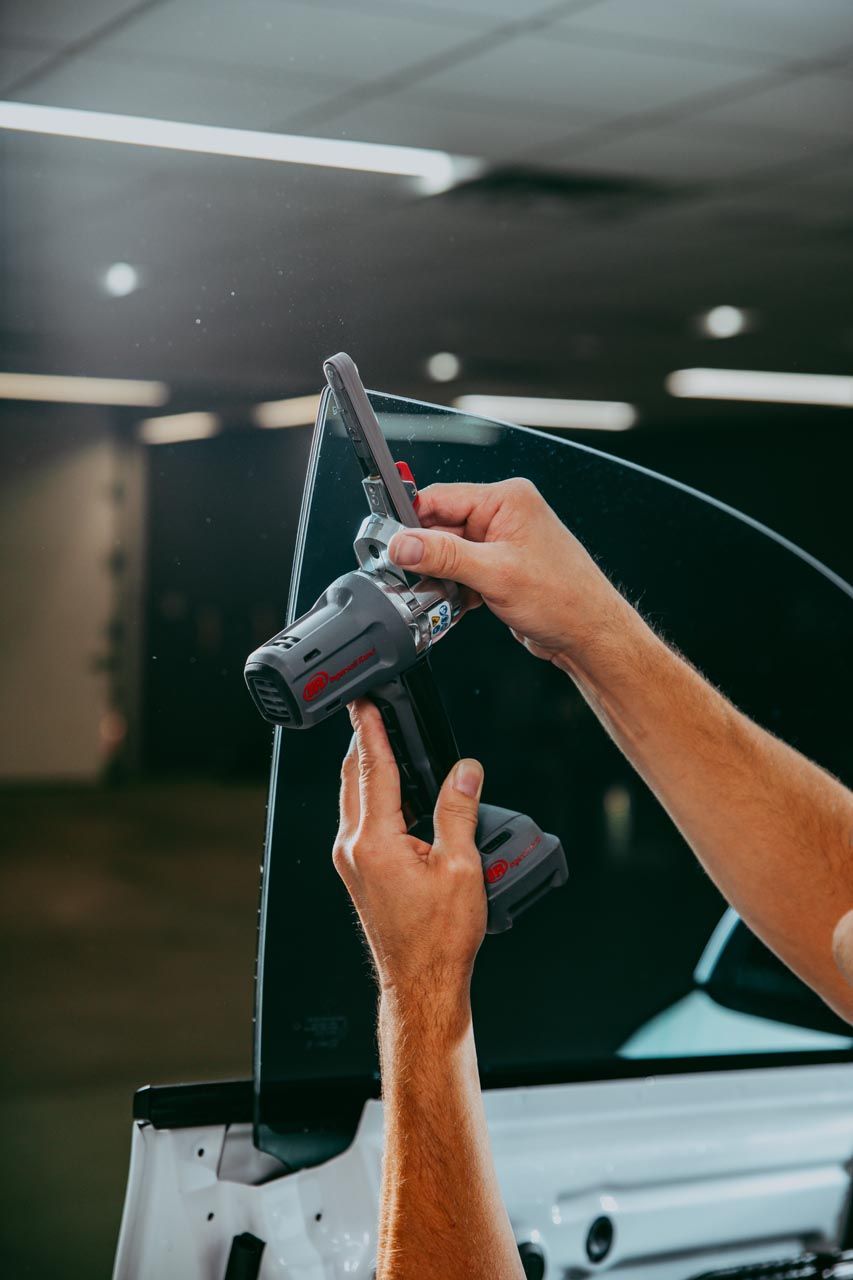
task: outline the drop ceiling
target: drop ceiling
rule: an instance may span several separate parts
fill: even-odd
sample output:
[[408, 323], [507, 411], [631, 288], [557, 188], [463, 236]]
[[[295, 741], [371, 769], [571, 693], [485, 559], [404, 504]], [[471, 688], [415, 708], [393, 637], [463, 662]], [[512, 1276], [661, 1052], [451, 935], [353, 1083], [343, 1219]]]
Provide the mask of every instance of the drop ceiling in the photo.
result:
[[[0, 136], [3, 185], [2, 339], [6, 369], [165, 379], [181, 406], [304, 393], [317, 385], [321, 356], [344, 346], [354, 353], [368, 381], [390, 390], [430, 395], [422, 363], [433, 350], [453, 350], [464, 362], [459, 385], [431, 392], [499, 391], [635, 400], [663, 413], [662, 376], [673, 367], [708, 363], [845, 373], [853, 362], [853, 5], [847, 0], [611, 0], [544, 4], [529, 0], [240, 0], [153, 0], [127, 5], [106, 0], [5, 0], [1, 22], [0, 98], [202, 123], [439, 148], [486, 161], [484, 186], [423, 199], [402, 179], [10, 133]], [[696, 313], [720, 302], [748, 307], [758, 319], [751, 333], [724, 344], [700, 339], [691, 322]], [[113, 261], [129, 261], [139, 269], [143, 287], [122, 300], [106, 296], [99, 281]], [[561, 176], [560, 194], [542, 190], [541, 175]], [[503, 187], [487, 179], [495, 171], [525, 178]], [[608, 179], [595, 199], [579, 194], [595, 179]]]

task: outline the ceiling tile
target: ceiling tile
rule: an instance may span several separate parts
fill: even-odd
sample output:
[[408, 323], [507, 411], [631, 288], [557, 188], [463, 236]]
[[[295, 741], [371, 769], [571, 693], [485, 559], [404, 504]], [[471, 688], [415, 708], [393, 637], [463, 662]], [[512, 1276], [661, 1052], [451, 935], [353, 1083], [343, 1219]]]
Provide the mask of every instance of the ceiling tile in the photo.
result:
[[[536, 103], [486, 105], [476, 99], [462, 96], [431, 94], [414, 90], [404, 94], [396, 94], [362, 105], [335, 117], [311, 132], [332, 136], [402, 145], [436, 148], [457, 154], [493, 159], [508, 158], [557, 141], [564, 147], [573, 127], [562, 109]], [[579, 130], [586, 126], [578, 120], [575, 127]]]
[[836, 53], [840, 47], [853, 44], [853, 4], [848, 0], [641, 0], [602, 0], [598, 4], [559, 25], [570, 31], [573, 26], [614, 36], [678, 41], [713, 50], [737, 49], [746, 52], [753, 51], [780, 59], [796, 59]]
[[48, 105], [241, 128], [268, 129], [277, 127], [287, 114], [314, 106], [334, 90], [321, 80], [294, 76], [284, 72], [278, 75], [260, 74], [249, 68], [226, 67], [218, 76], [212, 68], [179, 69], [173, 66], [150, 65], [138, 60], [109, 59], [99, 56], [81, 56], [40, 78], [18, 96], [25, 101]]
[[795, 79], [783, 84], [713, 108], [702, 113], [701, 120], [736, 129], [746, 126], [786, 132], [790, 139], [800, 136], [853, 141], [853, 80], [826, 76], [809, 76]]
[[424, 20], [461, 22], [468, 26], [477, 25], [493, 26], [515, 20], [528, 18], [553, 7], [547, 0], [302, 0], [302, 2], [319, 5], [331, 10], [350, 8], [357, 3], [361, 11], [381, 12], [410, 15]]
[[435, 23], [361, 11], [356, 7], [331, 11], [322, 5], [289, 5], [271, 0], [182, 0], [181, 4], [155, 8], [98, 45], [103, 54], [113, 49], [156, 57], [161, 51], [190, 60], [217, 60], [279, 71], [284, 77], [290, 68], [304, 75], [340, 76], [345, 82], [368, 82], [450, 49], [470, 36], [437, 17]]
[[88, 37], [101, 26], [113, 22], [125, 13], [130, 13], [139, 6], [137, 0], [58, 0], [4, 0], [0, 9], [0, 34], [3, 44], [7, 41], [39, 40], [59, 46]]
[[[230, 0], [170, 0], [68, 62], [48, 83], [57, 100], [182, 117], [261, 125], [315, 93], [329, 99], [358, 80], [365, 100], [320, 129], [495, 157], [534, 151], [569, 167], [707, 184], [693, 199], [671, 200], [610, 219], [580, 202], [490, 197], [415, 199], [399, 180], [11, 133], [3, 141], [11, 258], [6, 312], [32, 367], [80, 369], [251, 389], [281, 378], [282, 350], [312, 387], [324, 353], [351, 342], [402, 391], [425, 350], [471, 350], [496, 366], [519, 358], [575, 376], [573, 334], [599, 343], [589, 379], [650, 376], [697, 309], [718, 301], [740, 301], [769, 317], [755, 359], [780, 359], [775, 303], [798, 310], [786, 333], [805, 367], [821, 367], [828, 332], [849, 324], [851, 169], [839, 158], [851, 115], [843, 69], [798, 84], [787, 107], [763, 93], [728, 106], [735, 119], [691, 116], [655, 130], [611, 123], [614, 117], [716, 90], [725, 101], [752, 71], [742, 19], [771, 7], [738, 0], [736, 16], [696, 35], [709, 13], [723, 14], [723, 0], [607, 0], [581, 17], [588, 44], [572, 46], [572, 22], [563, 21], [559, 43], [543, 30], [423, 83], [371, 84], [448, 41], [467, 42], [478, 26], [534, 13], [530, 0], [428, 0]], [[126, 1], [0, 0], [0, 10], [18, 15], [20, 43], [72, 39], [108, 7], [112, 18]], [[781, 15], [809, 14], [812, 29], [791, 42], [791, 57], [810, 56], [816, 44], [843, 48], [830, 0], [772, 0], [773, 30], [756, 53], [758, 76], [777, 64]], [[139, 265], [144, 286], [126, 300], [106, 299], [99, 281], [111, 258]], [[806, 155], [809, 174], [741, 182], [739, 164]], [[588, 28], [619, 9], [611, 49], [592, 48]], [[647, 52], [616, 47], [630, 23]], [[730, 45], [735, 38], [748, 51], [737, 67]], [[818, 174], [818, 152], [839, 157]], [[457, 14], [455, 36], [450, 32], [449, 3]], [[655, 18], [666, 10], [670, 36]], [[606, 122], [596, 143], [589, 129]]]
[[537, 102], [566, 109], [568, 130], [573, 126], [573, 115], [601, 120], [662, 107], [697, 94], [742, 83], [756, 73], [746, 65], [732, 66], [724, 61], [697, 61], [665, 55], [574, 47], [568, 42], [525, 36], [424, 79], [423, 84], [432, 91], [460, 92], [487, 102]]
[[741, 130], [733, 131], [685, 122], [651, 129], [633, 131], [620, 138], [593, 146], [581, 146], [574, 155], [570, 146], [554, 153], [542, 153], [552, 161], [562, 160], [567, 167], [611, 174], [621, 174], [668, 182], [689, 184], [724, 180], [801, 156], [807, 159], [812, 149], [809, 143], [800, 138], [798, 145], [780, 133], [771, 134]]
[[0, 95], [6, 94], [8, 88], [52, 56], [52, 47], [41, 44], [29, 43], [20, 45], [5, 41], [0, 46]]

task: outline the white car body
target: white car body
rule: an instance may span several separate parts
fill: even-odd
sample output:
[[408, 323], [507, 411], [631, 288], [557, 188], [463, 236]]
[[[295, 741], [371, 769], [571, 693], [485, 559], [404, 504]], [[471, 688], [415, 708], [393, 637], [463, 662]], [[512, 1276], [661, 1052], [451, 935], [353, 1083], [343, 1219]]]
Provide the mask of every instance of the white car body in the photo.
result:
[[[848, 1161], [853, 1150], [853, 1065], [814, 1065], [489, 1091], [486, 1095], [488, 1120], [502, 1190], [518, 1239], [540, 1245], [549, 1277], [581, 1277], [599, 1269], [621, 1280], [685, 1280], [709, 1269], [794, 1254], [807, 1246], [837, 1242], [849, 1195]], [[139, 1122], [134, 1128], [129, 1184], [113, 1280], [223, 1280], [232, 1237], [249, 1231], [265, 1242], [259, 1280], [370, 1280], [375, 1264], [382, 1130], [382, 1104], [367, 1102], [352, 1146], [321, 1166], [276, 1177], [276, 1162], [254, 1151], [249, 1124], [166, 1129]], [[590, 1262], [585, 1244], [591, 1224], [603, 1215], [614, 1225], [613, 1248], [598, 1266]]]
[[[517, 1238], [540, 1251], [545, 1277], [580, 1277], [601, 1270], [621, 1280], [684, 1280], [712, 1269], [783, 1257], [841, 1242], [850, 1198], [849, 1160], [853, 1149], [853, 1064], [786, 1065], [739, 1069], [735, 1055], [850, 1049], [851, 1039], [723, 1009], [703, 990], [740, 921], [729, 909], [710, 938], [693, 975], [698, 988], [637, 1030], [619, 1051], [625, 1060], [676, 1057], [686, 1073], [486, 1091], [486, 1110], [500, 1182]], [[374, 1275], [383, 1130], [382, 1103], [368, 1100], [349, 1149], [319, 1166], [288, 1173], [277, 1160], [254, 1149], [250, 1123], [177, 1124], [179, 1107], [165, 1110], [166, 1124], [140, 1118], [134, 1125], [129, 1181], [113, 1280], [223, 1280], [233, 1238], [247, 1231], [264, 1243], [258, 1280], [367, 1280]], [[613, 1229], [612, 1245], [601, 1261], [592, 1262], [587, 1246], [591, 1225], [604, 1217]], [[687, 1045], [694, 1056], [728, 1054], [727, 1069], [691, 1071], [683, 1056]]]

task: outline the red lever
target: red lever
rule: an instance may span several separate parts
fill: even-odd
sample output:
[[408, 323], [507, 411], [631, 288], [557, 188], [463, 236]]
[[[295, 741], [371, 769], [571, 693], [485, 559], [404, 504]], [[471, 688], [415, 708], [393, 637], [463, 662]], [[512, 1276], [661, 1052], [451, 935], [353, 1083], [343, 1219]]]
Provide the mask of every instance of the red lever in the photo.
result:
[[418, 501], [417, 486], [409, 464], [404, 461], [397, 461], [394, 465], [415, 507], [417, 507]]

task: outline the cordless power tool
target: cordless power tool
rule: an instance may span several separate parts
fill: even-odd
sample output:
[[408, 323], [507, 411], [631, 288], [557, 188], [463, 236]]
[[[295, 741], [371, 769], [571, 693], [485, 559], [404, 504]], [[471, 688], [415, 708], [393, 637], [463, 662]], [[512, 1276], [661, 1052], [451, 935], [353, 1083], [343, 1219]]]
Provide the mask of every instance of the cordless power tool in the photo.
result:
[[[410, 833], [431, 843], [433, 811], [441, 784], [459, 756], [453, 731], [429, 663], [429, 650], [455, 623], [463, 611], [456, 583], [413, 577], [394, 565], [387, 549], [393, 534], [406, 527], [419, 528], [416, 485], [407, 464], [394, 462], [353, 361], [343, 352], [325, 361], [324, 372], [343, 424], [361, 466], [369, 511], [353, 542], [358, 567], [333, 580], [311, 609], [248, 656], [244, 676], [255, 704], [266, 720], [285, 729], [305, 729], [316, 725], [356, 698], [369, 696], [380, 711], [399, 770], [404, 816]], [[488, 906], [488, 931], [495, 934], [511, 927], [516, 917], [551, 888], [564, 884], [569, 872], [559, 838], [543, 832], [528, 815], [481, 803], [475, 841], [482, 858]]]

